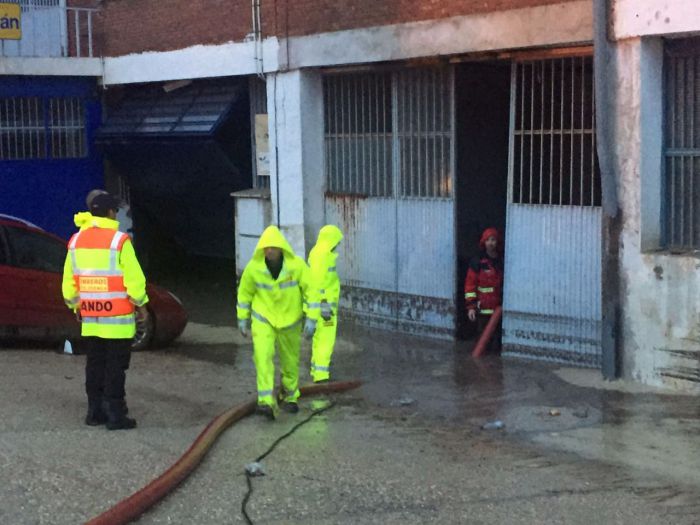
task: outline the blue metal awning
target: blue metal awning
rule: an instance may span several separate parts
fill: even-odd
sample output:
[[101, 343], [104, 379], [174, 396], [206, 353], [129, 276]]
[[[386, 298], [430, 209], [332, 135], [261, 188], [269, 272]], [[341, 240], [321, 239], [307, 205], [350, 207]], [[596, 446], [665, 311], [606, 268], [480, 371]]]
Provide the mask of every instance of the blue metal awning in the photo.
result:
[[167, 93], [161, 85], [142, 87], [128, 91], [119, 107], [112, 111], [97, 132], [97, 140], [102, 143], [121, 142], [147, 138], [188, 137], [212, 138], [225, 120], [241, 93], [241, 84], [235, 80], [229, 79], [196, 82]]

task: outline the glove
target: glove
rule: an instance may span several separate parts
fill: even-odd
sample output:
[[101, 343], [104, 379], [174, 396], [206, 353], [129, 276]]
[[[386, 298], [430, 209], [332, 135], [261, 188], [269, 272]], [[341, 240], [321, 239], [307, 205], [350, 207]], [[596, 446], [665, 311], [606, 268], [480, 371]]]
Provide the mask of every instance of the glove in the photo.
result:
[[242, 336], [246, 338], [249, 336], [249, 320], [245, 319], [239, 319], [238, 322], [238, 328]]
[[333, 314], [331, 306], [327, 301], [323, 300], [320, 305], [321, 315], [324, 321], [330, 321], [332, 317]]
[[306, 339], [311, 339], [313, 336], [315, 332], [316, 328], [316, 321], [312, 319], [307, 318], [305, 324], [303, 332]]

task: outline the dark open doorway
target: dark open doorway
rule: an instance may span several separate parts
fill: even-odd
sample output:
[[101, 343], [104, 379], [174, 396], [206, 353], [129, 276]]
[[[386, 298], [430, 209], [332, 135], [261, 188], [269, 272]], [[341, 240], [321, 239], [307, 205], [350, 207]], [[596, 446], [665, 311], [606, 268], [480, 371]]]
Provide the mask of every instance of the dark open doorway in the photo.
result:
[[498, 228], [504, 238], [506, 219], [510, 100], [510, 64], [502, 62], [461, 63], [455, 70], [455, 96], [457, 155], [456, 195], [457, 279], [457, 334], [459, 338], [468, 338], [474, 335], [474, 325], [466, 320], [463, 286], [470, 258], [477, 255], [480, 234], [485, 228], [493, 226]]

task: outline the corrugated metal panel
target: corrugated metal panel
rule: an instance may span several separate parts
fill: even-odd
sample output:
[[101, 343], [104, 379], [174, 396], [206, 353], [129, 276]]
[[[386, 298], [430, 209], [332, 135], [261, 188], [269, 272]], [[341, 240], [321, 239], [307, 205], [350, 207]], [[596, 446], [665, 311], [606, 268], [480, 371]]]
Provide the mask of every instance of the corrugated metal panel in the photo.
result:
[[442, 336], [451, 335], [454, 329], [455, 256], [453, 182], [453, 76], [450, 68], [422, 68], [395, 72], [327, 76], [324, 83], [327, 193], [326, 200], [326, 222], [338, 224], [346, 234], [338, 259], [338, 270], [343, 282], [342, 306], [350, 316], [365, 323], [410, 332]]
[[238, 97], [240, 87], [236, 81], [209, 81], [201, 83], [195, 83], [167, 94], [160, 86], [141, 88], [128, 94], [121, 106], [112, 113], [98, 131], [99, 138], [106, 142], [113, 138], [119, 140], [132, 137], [141, 138], [148, 136], [209, 136], [215, 133], [231, 110]]
[[449, 200], [440, 201], [434, 200], [400, 200], [398, 210], [399, 227], [398, 232], [398, 292], [453, 300], [455, 295], [454, 282], [455, 263], [454, 210], [453, 201]]
[[396, 241], [395, 237], [396, 227], [396, 204], [394, 199], [370, 199], [347, 195], [329, 195], [326, 199], [326, 222], [338, 225], [345, 235], [337, 262], [337, 267], [344, 284], [355, 287], [368, 288], [385, 291], [396, 291]]
[[600, 207], [545, 206], [509, 204], [507, 226], [503, 341], [505, 352], [586, 366], [599, 367], [601, 363], [601, 246], [602, 216]]
[[[399, 296], [406, 298], [399, 301], [398, 316], [400, 321], [414, 322], [425, 327], [440, 328], [442, 336], [452, 333], [455, 325], [455, 268], [454, 205], [453, 200], [412, 200], [400, 199], [398, 203], [398, 226], [397, 237], [398, 263], [397, 267]], [[418, 303], [408, 298], [422, 297]]]

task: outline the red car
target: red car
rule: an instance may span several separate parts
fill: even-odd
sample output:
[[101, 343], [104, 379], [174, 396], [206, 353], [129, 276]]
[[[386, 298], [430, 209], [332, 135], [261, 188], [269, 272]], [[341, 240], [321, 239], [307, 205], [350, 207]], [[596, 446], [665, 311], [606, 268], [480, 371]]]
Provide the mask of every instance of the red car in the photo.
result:
[[[79, 323], [63, 302], [61, 287], [63, 268], [67, 251], [67, 242], [30, 223], [14, 217], [0, 214], [0, 336], [11, 337], [49, 338], [54, 339], [64, 338], [76, 341], [80, 333]], [[170, 343], [181, 334], [187, 323], [187, 316], [180, 300], [170, 292], [154, 285], [149, 284], [146, 289], [150, 300], [147, 306], [150, 314], [148, 321], [137, 323], [137, 332], [132, 348], [139, 351], [153, 344], [164, 345]]]

